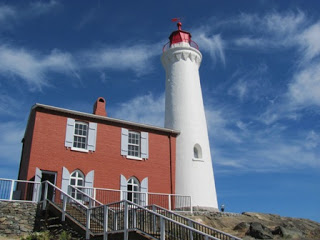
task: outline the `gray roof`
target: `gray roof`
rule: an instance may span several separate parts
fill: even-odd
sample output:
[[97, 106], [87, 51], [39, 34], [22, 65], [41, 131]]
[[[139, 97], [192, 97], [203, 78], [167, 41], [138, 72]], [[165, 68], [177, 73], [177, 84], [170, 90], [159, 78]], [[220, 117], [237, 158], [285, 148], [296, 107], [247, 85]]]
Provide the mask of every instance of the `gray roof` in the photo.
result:
[[129, 121], [118, 119], [103, 116], [87, 113], [61, 108], [43, 104], [35, 103], [37, 104], [33, 105], [32, 110], [40, 109], [44, 109], [57, 112], [75, 115], [78, 116], [90, 118], [94, 120], [98, 120], [103, 121], [107, 123], [115, 123], [120, 124], [147, 129], [158, 131], [171, 134], [176, 135], [180, 134], [180, 132], [176, 130], [149, 125], [145, 124], [137, 123]]

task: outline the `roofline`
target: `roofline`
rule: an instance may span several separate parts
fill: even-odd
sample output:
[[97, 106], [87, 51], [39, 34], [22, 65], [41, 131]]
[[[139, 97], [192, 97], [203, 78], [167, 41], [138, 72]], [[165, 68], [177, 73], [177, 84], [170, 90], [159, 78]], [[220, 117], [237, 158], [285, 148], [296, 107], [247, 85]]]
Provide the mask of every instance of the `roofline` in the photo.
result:
[[154, 130], [172, 134], [176, 135], [180, 135], [180, 131], [175, 130], [167, 128], [163, 128], [146, 124], [137, 123], [125, 120], [117, 119], [98, 115], [72, 110], [61, 108], [43, 104], [36, 103], [36, 104], [32, 106], [31, 111], [38, 109], [36, 108], [41, 108], [54, 111], [70, 114], [86, 117], [88, 117], [94, 119], [101, 120], [114, 123], [117, 123], [129, 125], [137, 127], [146, 128], [152, 130]]

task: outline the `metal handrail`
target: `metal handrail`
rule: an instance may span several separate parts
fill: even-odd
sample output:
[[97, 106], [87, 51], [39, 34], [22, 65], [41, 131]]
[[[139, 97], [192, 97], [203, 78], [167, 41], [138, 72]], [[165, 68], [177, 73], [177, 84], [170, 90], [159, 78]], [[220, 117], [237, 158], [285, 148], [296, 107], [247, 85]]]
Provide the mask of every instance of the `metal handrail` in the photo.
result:
[[[134, 211], [135, 210], [136, 212], [138, 208], [141, 211], [145, 211], [151, 214], [151, 215], [159, 217], [161, 219], [166, 220], [172, 224], [177, 225], [192, 232], [192, 233], [196, 233], [201, 235], [205, 237], [205, 239], [210, 239], [219, 240], [219, 239], [206, 233], [200, 231], [194, 228], [181, 223], [170, 218], [153, 211], [150, 210], [139, 205], [126, 200], [123, 200], [118, 203], [124, 203], [129, 204], [135, 207]], [[110, 206], [113, 204], [108, 204], [104, 206]], [[137, 229], [142, 230], [142, 229], [137, 228]], [[166, 237], [162, 238], [165, 239], [165, 238]]]
[[181, 194], [161, 193], [149, 192], [131, 191], [115, 189], [104, 188], [88, 187], [83, 186], [79, 187], [80, 186], [76, 187], [83, 190], [85, 193], [87, 189], [91, 191], [91, 196], [98, 201], [103, 204], [109, 204], [110, 202], [114, 202], [124, 200], [129, 200], [126, 199], [127, 193], [138, 194], [138, 201], [140, 201], [140, 204], [145, 205], [155, 204], [160, 205], [169, 209], [170, 210], [183, 211], [188, 212], [192, 212], [192, 201], [191, 196], [186, 196]]
[[[146, 207], [147, 208], [152, 208], [152, 209], [156, 208], [169, 214], [169, 217], [167, 214], [165, 215], [172, 219], [170, 215], [173, 215], [177, 217], [175, 221], [183, 219], [185, 223], [189, 224], [189, 226], [191, 226], [196, 229], [200, 228], [210, 230], [207, 232], [212, 231], [221, 234], [225, 237], [228, 237], [226, 238], [222, 238], [228, 240], [228, 239], [233, 240], [241, 240], [241, 238], [236, 237], [232, 235], [219, 230], [209, 226], [202, 224], [191, 219], [174, 212], [161, 207], [156, 205], [151, 205]], [[182, 224], [184, 224], [183, 222]], [[197, 226], [199, 227], [196, 227]]]

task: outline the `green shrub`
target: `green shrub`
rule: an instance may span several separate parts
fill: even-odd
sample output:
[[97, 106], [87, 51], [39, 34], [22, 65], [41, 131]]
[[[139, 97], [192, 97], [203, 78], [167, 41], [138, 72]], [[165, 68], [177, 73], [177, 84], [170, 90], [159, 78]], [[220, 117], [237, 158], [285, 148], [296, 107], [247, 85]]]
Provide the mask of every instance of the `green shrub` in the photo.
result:
[[50, 232], [48, 231], [44, 231], [46, 232], [36, 232], [32, 233], [29, 235], [25, 237], [22, 237], [21, 240], [50, 240]]
[[65, 231], [61, 232], [61, 234], [59, 236], [59, 240], [71, 240], [71, 234]]

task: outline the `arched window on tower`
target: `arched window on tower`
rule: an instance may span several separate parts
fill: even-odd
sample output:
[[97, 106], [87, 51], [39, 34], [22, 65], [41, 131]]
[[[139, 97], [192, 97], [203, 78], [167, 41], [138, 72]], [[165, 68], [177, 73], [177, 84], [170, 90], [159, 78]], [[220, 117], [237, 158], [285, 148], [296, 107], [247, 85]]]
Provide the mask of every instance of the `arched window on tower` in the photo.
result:
[[202, 160], [202, 150], [200, 145], [199, 144], [195, 144], [193, 151], [194, 153], [194, 160]]
[[127, 185], [127, 200], [131, 201], [137, 204], [140, 204], [140, 196], [140, 184], [137, 178], [133, 177], [132, 177], [128, 180]]
[[[71, 173], [70, 178], [70, 185], [76, 187], [80, 187], [80, 189], [80, 190], [84, 190], [82, 189], [81, 189], [84, 185], [84, 174], [79, 170], [75, 170], [75, 171]], [[75, 188], [71, 188], [71, 196], [79, 200], [82, 200], [82, 194], [74, 189]]]

